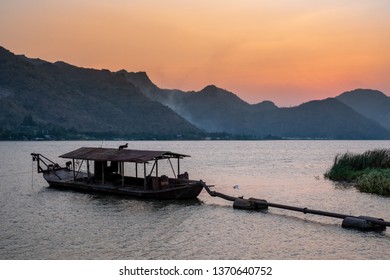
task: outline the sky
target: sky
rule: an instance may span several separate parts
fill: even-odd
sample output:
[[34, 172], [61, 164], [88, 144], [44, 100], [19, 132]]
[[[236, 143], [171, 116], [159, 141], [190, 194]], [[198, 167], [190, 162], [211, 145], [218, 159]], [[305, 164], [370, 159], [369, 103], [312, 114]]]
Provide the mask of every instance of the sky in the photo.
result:
[[146, 71], [151, 80], [160, 88], [198, 91], [208, 85], [213, 84], [234, 93], [250, 104], [271, 100], [279, 106], [295, 106], [307, 101], [337, 96], [343, 92], [359, 88], [377, 89], [390, 96], [390, 0], [199, 0], [195, 1], [181, 0], [0, 0], [0, 45], [17, 54], [23, 54], [32, 58], [40, 58], [51, 62], [64, 61], [77, 66], [115, 71], [124, 69], [130, 72]]

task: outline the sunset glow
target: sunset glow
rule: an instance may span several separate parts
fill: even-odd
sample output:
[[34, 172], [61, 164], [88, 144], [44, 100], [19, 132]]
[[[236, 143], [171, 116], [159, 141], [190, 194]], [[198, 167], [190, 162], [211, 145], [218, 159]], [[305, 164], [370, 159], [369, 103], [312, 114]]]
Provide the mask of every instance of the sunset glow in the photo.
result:
[[0, 45], [17, 54], [24, 54], [29, 57], [36, 57], [53, 62], [61, 60], [82, 67], [113, 70], [146, 71], [153, 82], [161, 88], [175, 88], [185, 90], [199, 90], [211, 83], [233, 92], [249, 103], [271, 100], [280, 106], [293, 106], [309, 100], [333, 97], [345, 91], [360, 88], [379, 89], [389, 96], [390, 90], [390, 1], [342, 0], [313, 1], [305, 0], [290, 1], [284, 0], [205, 1], [171, 0], [166, 1], [146, 0], [76, 0], [59, 1], [41, 0], [0, 0]]

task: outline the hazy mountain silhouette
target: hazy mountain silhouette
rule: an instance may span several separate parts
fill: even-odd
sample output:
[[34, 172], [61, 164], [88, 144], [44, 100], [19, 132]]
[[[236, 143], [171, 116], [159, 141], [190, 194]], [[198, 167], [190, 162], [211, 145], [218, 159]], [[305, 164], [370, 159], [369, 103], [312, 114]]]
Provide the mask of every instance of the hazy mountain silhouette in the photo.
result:
[[343, 139], [363, 139], [388, 138], [390, 133], [376, 122], [362, 116], [352, 109], [336, 99], [332, 98], [328, 99], [308, 102], [296, 107], [288, 108], [281, 108], [267, 113], [263, 113], [257, 117], [257, 127], [258, 131], [265, 131], [269, 134], [276, 135], [287, 138], [306, 138]]
[[290, 138], [319, 138], [342, 139], [388, 139], [390, 134], [389, 130], [380, 125], [374, 120], [360, 114], [339, 100], [332, 98], [308, 102], [296, 107], [286, 108], [278, 108], [272, 101], [266, 101], [253, 105], [248, 104], [232, 93], [212, 85], [206, 87], [200, 91], [185, 92], [177, 90], [163, 90], [154, 85], [145, 73], [127, 74], [132, 77], [131, 81], [141, 89], [148, 97], [168, 106], [198, 127], [210, 132], [225, 132], [263, 138], [269, 135]]
[[375, 120], [379, 123], [384, 127], [390, 130], [390, 98], [380, 91], [367, 89], [357, 89], [352, 91], [346, 92], [336, 97], [336, 98], [349, 106], [359, 113], [371, 119]]
[[[372, 102], [371, 109], [365, 107], [363, 102], [355, 102], [345, 94], [337, 98], [308, 102], [292, 108], [278, 108], [271, 100], [252, 105], [244, 101], [232, 92], [210, 85], [199, 91], [188, 91], [161, 89], [152, 82], [145, 72], [130, 73], [125, 70], [114, 72], [76, 67], [64, 62], [51, 63], [38, 59], [31, 59], [21, 55], [15, 55], [0, 46], [0, 136], [17, 138], [27, 133], [38, 136], [55, 132], [61, 135], [70, 134], [77, 139], [77, 135], [91, 135], [98, 138], [133, 137], [139, 139], [174, 139], [178, 137], [197, 139], [208, 136], [208, 133], [227, 133], [237, 135], [243, 138], [268, 138], [273, 137], [296, 138], [361, 139], [390, 139], [389, 129], [384, 128], [389, 111], [384, 107], [383, 114], [374, 114], [379, 112], [377, 102]], [[389, 100], [384, 94], [382, 100]]]
[[266, 112], [268, 111], [272, 111], [278, 109], [278, 107], [271, 101], [262, 101], [262, 102], [252, 105], [253, 109], [259, 112], [260, 111]]
[[136, 137], [163, 137], [173, 138], [178, 134], [191, 136], [202, 132], [169, 108], [149, 99], [136, 87], [121, 76], [106, 70], [96, 70], [76, 67], [63, 62], [50, 63], [45, 61], [17, 56], [2, 48], [0, 48], [0, 123], [2, 130], [17, 130], [25, 118], [32, 118], [33, 122], [47, 128], [52, 127], [61, 128], [83, 133], [104, 133], [109, 137], [110, 135]]

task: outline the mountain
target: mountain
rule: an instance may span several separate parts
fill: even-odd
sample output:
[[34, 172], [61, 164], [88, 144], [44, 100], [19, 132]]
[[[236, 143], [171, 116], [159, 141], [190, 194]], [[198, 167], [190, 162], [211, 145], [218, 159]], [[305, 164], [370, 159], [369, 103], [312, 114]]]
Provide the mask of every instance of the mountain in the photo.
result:
[[76, 67], [63, 62], [51, 63], [36, 59], [29, 59], [23, 56], [18, 56], [0, 47], [0, 124], [2, 133], [13, 131], [31, 130], [30, 126], [35, 126], [36, 134], [41, 130], [72, 131], [73, 133], [92, 134], [108, 137], [163, 138], [175, 138], [178, 134], [191, 138], [203, 132], [167, 107], [146, 97], [139, 89], [120, 75], [106, 70], [96, 70]]
[[246, 139], [300, 138], [328, 139], [390, 139], [390, 131], [388, 119], [388, 97], [377, 92], [368, 94], [373, 101], [368, 101], [367, 97], [362, 101], [356, 101], [365, 94], [343, 94], [336, 98], [312, 101], [290, 108], [280, 108], [270, 101], [265, 101], [252, 105], [242, 100], [235, 94], [214, 85], [209, 85], [199, 91], [188, 91], [161, 89], [153, 83], [145, 72], [130, 73], [125, 70], [115, 72], [77, 67], [63, 62], [50, 63], [40, 59], [33, 59], [20, 55], [16, 55], [5, 49], [0, 47], [0, 139], [71, 139], [90, 138], [107, 139], [124, 138], [147, 139], [199, 139], [207, 137], [218, 137]]
[[285, 138], [300, 138], [323, 139], [389, 139], [389, 131], [384, 128], [374, 121], [362, 116], [351, 108], [334, 98], [330, 98], [323, 100], [311, 101], [296, 107], [288, 108], [282, 108], [263, 114], [257, 116], [257, 130], [267, 134], [276, 135]]
[[336, 98], [352, 108], [357, 112], [368, 118], [372, 119], [376, 121], [386, 128], [390, 130], [390, 98], [380, 91], [367, 89], [357, 89], [352, 91], [346, 92], [336, 97]]
[[245, 134], [251, 130], [251, 115], [248, 111], [250, 105], [239, 98], [239, 97], [232, 93], [219, 88], [213, 85], [210, 85], [198, 92], [192, 92], [182, 93], [175, 91], [176, 92], [165, 93], [167, 98], [162, 102], [166, 105], [174, 110], [190, 122], [198, 127], [210, 132], [225, 132], [233, 134]]
[[145, 73], [130, 73], [124, 74], [128, 80], [137, 86], [146, 96], [167, 106], [182, 116], [191, 123], [200, 128], [208, 132], [222, 132], [234, 134], [247, 134], [251, 129], [251, 106], [234, 94], [225, 90], [219, 88], [214, 85], [210, 85], [199, 91], [184, 92], [179, 90], [171, 90], [161, 89], [152, 83]]
[[280, 108], [270, 101], [265, 101], [252, 105], [248, 104], [232, 93], [212, 85], [206, 87], [200, 91], [185, 92], [177, 90], [168, 90], [160, 89], [148, 78], [147, 73], [124, 73], [132, 83], [139, 87], [142, 92], [150, 98], [168, 106], [196, 126], [208, 132], [224, 132], [243, 135], [255, 138], [266, 138], [270, 136], [288, 138], [314, 138], [337, 139], [390, 139], [390, 132], [375, 121], [363, 116], [339, 100], [333, 98], [308, 102], [296, 107], [286, 108]]
[[272, 111], [278, 109], [278, 107], [271, 101], [262, 101], [262, 102], [252, 105], [252, 108], [257, 111], [259, 112], [260, 111], [264, 112], [268, 111]]

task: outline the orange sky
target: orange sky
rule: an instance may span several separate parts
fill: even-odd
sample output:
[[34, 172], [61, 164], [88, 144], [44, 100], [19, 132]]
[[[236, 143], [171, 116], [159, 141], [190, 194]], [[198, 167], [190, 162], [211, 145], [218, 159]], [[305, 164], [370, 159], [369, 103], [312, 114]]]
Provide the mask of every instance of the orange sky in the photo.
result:
[[168, 0], [164, 1], [150, 0], [0, 0], [0, 45], [18, 54], [25, 54], [29, 57], [38, 57], [52, 62], [62, 60], [78, 66], [111, 70], [146, 71], [153, 82], [162, 88], [176, 88], [184, 90], [199, 90], [211, 83], [233, 92], [249, 103], [271, 100], [280, 106], [293, 106], [309, 100], [333, 97], [345, 91], [357, 88], [371, 88], [380, 90], [390, 95], [390, 0], [296, 0], [292, 1], [284, 0]]

